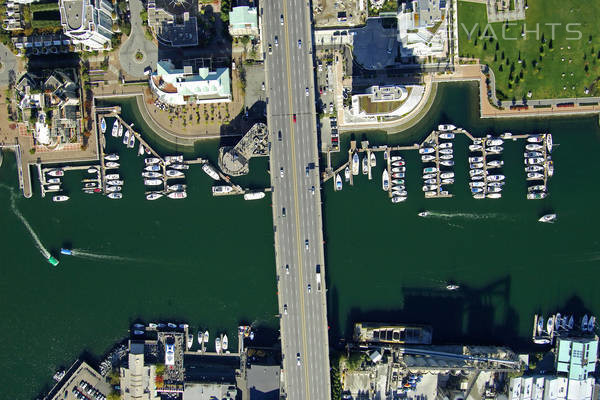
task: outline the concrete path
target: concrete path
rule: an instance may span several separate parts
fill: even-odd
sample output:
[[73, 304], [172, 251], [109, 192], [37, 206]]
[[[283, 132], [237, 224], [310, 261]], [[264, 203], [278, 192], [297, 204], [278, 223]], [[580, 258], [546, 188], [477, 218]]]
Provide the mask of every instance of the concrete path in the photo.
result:
[[12, 74], [14, 82], [18, 73], [17, 68], [17, 58], [7, 47], [0, 43], [0, 63], [2, 64], [0, 67], [0, 85], [9, 85], [9, 78]]
[[[126, 74], [136, 78], [144, 78], [144, 69], [147, 67], [156, 68], [156, 64], [158, 60], [158, 50], [157, 45], [145, 38], [145, 26], [142, 25], [142, 21], [139, 13], [144, 10], [144, 6], [141, 0], [130, 0], [131, 26], [131, 34], [125, 43], [120, 47], [119, 55], [121, 67]], [[139, 50], [145, 57], [140, 61], [135, 59], [135, 55]]]

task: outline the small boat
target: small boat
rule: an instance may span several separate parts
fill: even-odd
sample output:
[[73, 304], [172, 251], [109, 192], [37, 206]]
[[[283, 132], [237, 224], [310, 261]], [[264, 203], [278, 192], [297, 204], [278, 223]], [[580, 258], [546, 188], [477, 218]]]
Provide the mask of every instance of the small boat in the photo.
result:
[[200, 329], [197, 334], [197, 342], [199, 346], [201, 346], [203, 342], [204, 334]]
[[115, 119], [112, 129], [111, 134], [113, 137], [117, 137], [118, 135], [119, 126], [119, 122], [118, 119]]
[[488, 139], [486, 142], [486, 146], [500, 146], [505, 142], [501, 139], [497, 138], [495, 139]]
[[492, 146], [494, 147], [490, 147], [486, 148], [486, 152], [494, 154], [498, 154], [502, 152], [503, 150], [504, 149], [500, 146]]
[[538, 318], [537, 325], [537, 335], [541, 335], [543, 331], [544, 327], [544, 320], [543, 316], [541, 316]]
[[586, 329], [590, 332], [594, 332], [593, 331], [595, 327], [595, 316], [591, 315], [588, 321], [588, 329]]
[[460, 287], [459, 285], [455, 284], [448, 284], [446, 287], [447, 290], [451, 291], [455, 291], [459, 289]]
[[423, 174], [436, 173], [438, 172], [437, 168], [435, 167], [427, 167], [423, 169]]
[[424, 184], [430, 185], [432, 184], [436, 184], [438, 183], [438, 179], [436, 178], [432, 178], [424, 180]]
[[503, 175], [491, 175], [487, 177], [487, 180], [491, 182], [497, 181], [501, 181], [505, 180], [505, 176]]
[[265, 193], [263, 192], [250, 192], [244, 194], [244, 200], [256, 200], [261, 199], [265, 197]]
[[438, 146], [440, 149], [451, 148], [453, 147], [453, 143], [451, 142], [442, 142], [444, 143], [440, 143]]
[[102, 117], [100, 123], [100, 128], [102, 133], [104, 134], [106, 132], [106, 128], [107, 128], [106, 122], [104, 117]]
[[140, 156], [144, 155], [145, 151], [143, 144], [141, 142], [139, 143], [138, 156]]
[[[383, 158], [384, 160], [388, 160], [388, 153], [389, 152], [385, 151], [383, 153]], [[388, 147], [386, 146], [385, 146], [386, 148]]]
[[122, 189], [122, 187], [120, 186], [107, 186], [106, 189], [107, 192], [120, 192]]
[[106, 182], [108, 184], [106, 185], [117, 186], [122, 185], [124, 184], [124, 180], [120, 180], [116, 179], [117, 180], [110, 180]]
[[188, 351], [191, 347], [192, 347], [193, 343], [194, 336], [192, 334], [188, 334], [187, 336], [187, 340], [186, 345]]
[[441, 133], [440, 135], [439, 133], [439, 138], [442, 139], [451, 140], [449, 139], [454, 139], [455, 135], [454, 133]]
[[111, 199], [122, 199], [123, 196], [122, 193], [118, 192], [107, 193], [107, 197]]
[[53, 169], [48, 172], [48, 175], [54, 177], [60, 177], [64, 176], [64, 171], [61, 169]]
[[144, 185], [149, 186], [156, 186], [164, 184], [162, 179], [144, 179]]
[[156, 157], [152, 157], [148, 158], [145, 158], [144, 161], [145, 165], [158, 164], [160, 161], [160, 159]]
[[182, 192], [172, 192], [167, 195], [170, 199], [184, 199], [187, 197], [187, 193], [184, 191]]
[[544, 176], [542, 173], [536, 172], [532, 172], [534, 173], [527, 173], [527, 179], [530, 180], [540, 180], [544, 178]]
[[553, 143], [552, 136], [551, 134], [547, 134], [546, 137], [546, 141], [547, 151], [550, 152], [552, 151]]
[[225, 333], [222, 337], [222, 350], [225, 351], [228, 349], [228, 338], [226, 334]]
[[554, 319], [555, 319], [555, 325], [554, 330], [557, 331], [561, 328], [562, 320], [561, 314], [559, 313], [557, 313]]
[[394, 167], [390, 170], [393, 172], [398, 173], [402, 173], [406, 171], [406, 167]]
[[485, 159], [486, 158], [477, 156], [478, 157], [469, 157], [468, 160], [471, 163], [481, 163], [485, 161]]
[[484, 167], [484, 163], [482, 162], [478, 162], [476, 163], [469, 163], [470, 169], [482, 169]]
[[219, 354], [221, 353], [221, 342], [219, 337], [218, 336], [215, 340], [215, 345], [216, 353]]
[[204, 332], [204, 343], [208, 343], [209, 341], [209, 332], [208, 330]]
[[106, 180], [116, 180], [120, 179], [120, 175], [118, 174], [107, 174], [105, 177]]
[[449, 179], [442, 179], [441, 182], [442, 185], [454, 184], [455, 182], [456, 181], [452, 178], [447, 178]]
[[[128, 128], [125, 132], [125, 134], [123, 136], [122, 142], [124, 145], [128, 145], [129, 141], [129, 138], [130, 132]], [[120, 129], [121, 131], [122, 129], [122, 125]]]
[[470, 182], [469, 185], [471, 187], [484, 187], [486, 186], [485, 182], [481, 181], [477, 181], [473, 182]]
[[117, 132], [118, 136], [118, 137], [122, 137], [123, 136], [124, 126], [123, 124], [119, 124], [118, 133]]
[[202, 170], [213, 179], [215, 180], [219, 180], [220, 178], [218, 172], [210, 165], [206, 163], [202, 165]]
[[437, 178], [437, 174], [435, 173], [429, 173], [427, 174], [423, 174], [423, 179], [425, 180]]
[[530, 143], [525, 146], [525, 149], [528, 151], [540, 151], [544, 149], [544, 146], [539, 144]]
[[376, 157], [374, 152], [371, 152], [370, 157], [370, 165], [372, 168], [376, 167], [377, 161], [376, 162]]
[[399, 160], [401, 161], [396, 161], [391, 164], [394, 168], [395, 167], [405, 166], [405, 161]]
[[552, 213], [554, 214], [547, 214], [538, 219], [539, 222], [548, 223], [553, 223], [555, 222], [557, 218], [557, 214], [556, 214]]
[[[250, 331], [249, 337], [252, 342], [254, 339], [254, 335], [255, 337], [254, 331]], [[386, 154], [385, 152], [384, 154]]]
[[389, 175], [387, 170], [385, 168], [382, 174], [382, 188], [384, 191], [388, 191], [389, 189]]
[[369, 174], [368, 173], [369, 165], [369, 161], [367, 157], [365, 156], [362, 160], [362, 171], [363, 175]]
[[183, 177], [184, 175], [184, 173], [178, 170], [174, 170], [168, 169], [170, 170], [166, 170], [166, 175], [169, 177]]
[[443, 179], [453, 178], [455, 177], [454, 172], [444, 172], [440, 174], [440, 177]]
[[107, 169], [112, 169], [119, 168], [120, 164], [119, 163], [110, 161], [111, 162], [107, 162], [105, 165]]
[[543, 157], [543, 155], [541, 152], [537, 151], [533, 151], [529, 152], [524, 152], [524, 157], [527, 158]]
[[527, 198], [528, 200], [535, 199], [545, 199], [543, 198], [547, 197], [547, 193], [541, 192], [532, 192], [534, 193], [529, 193], [527, 194]]
[[142, 177], [147, 178], [158, 178], [162, 177], [162, 174], [158, 172], [150, 171], [146, 171], [141, 173]]
[[405, 178], [405, 173], [392, 173], [392, 178]]
[[91, 167], [87, 169], [87, 171], [89, 174], [93, 174], [98, 172], [98, 169], [95, 167]]
[[341, 174], [336, 174], [335, 181], [335, 187], [337, 191], [342, 190], [342, 179], [340, 175]]
[[490, 193], [500, 193], [502, 191], [502, 187], [494, 186], [488, 186], [487, 188], [487, 192]]
[[436, 157], [433, 155], [422, 155], [421, 158], [422, 162], [427, 162], [434, 161]]
[[134, 148], [135, 144], [135, 140], [136, 140], [134, 132], [130, 132], [130, 138], [129, 136], [127, 147], [130, 148]]
[[165, 156], [165, 163], [169, 164], [174, 163], [182, 163], [184, 159], [183, 160], [183, 155], [178, 155], [176, 156]]
[[120, 157], [119, 156], [119, 155], [115, 153], [110, 153], [112, 154], [108, 154], [104, 156], [105, 161], [118, 161]]
[[543, 135], [533, 135], [527, 138], [527, 142], [532, 143], [541, 143], [543, 140]]
[[62, 370], [57, 371], [53, 376], [54, 381], [59, 382], [63, 379], [66, 374], [66, 372], [64, 369], [60, 369]]
[[500, 167], [504, 165], [504, 161], [500, 160], [498, 160], [488, 161], [487, 166], [489, 168], [496, 168]]
[[173, 323], [169, 323], [171, 322], [167, 323], [167, 326], [172, 329], [173, 329], [177, 328], [177, 325]]
[[574, 325], [574, 317], [571, 315], [568, 320], [567, 324], [567, 328], [570, 330], [573, 329]]
[[406, 197], [399, 196], [395, 196], [391, 198], [392, 203], [397, 203], [405, 201], [408, 198]]
[[533, 165], [525, 167], [525, 171], [528, 172], [536, 172], [543, 171], [544, 169], [544, 167], [540, 165]]
[[66, 255], [72, 255], [72, 250], [65, 248], [61, 248], [60, 251], [61, 254]]
[[50, 191], [55, 191], [60, 190], [61, 186], [60, 184], [54, 184], [46, 186], [45, 190]]
[[213, 186], [212, 188], [212, 192], [213, 194], [220, 193], [229, 193], [233, 191], [233, 187], [228, 185], [220, 185], [216, 186]]
[[587, 331], [588, 327], [588, 314], [584, 315], [581, 321], [581, 325], [580, 326], [582, 331]]
[[161, 166], [156, 164], [153, 164], [145, 166], [145, 171], [150, 171], [148, 172], [157, 171], [161, 171]]
[[546, 186], [542, 185], [536, 185], [528, 187], [528, 192], [541, 191], [546, 191]]
[[47, 260], [52, 266], [57, 266], [59, 263], [59, 261], [55, 258], [53, 256], [49, 256]]
[[344, 173], [346, 183], [348, 180], [349, 182], [350, 176], [350, 169], [347, 165], [345, 169], [344, 168]]
[[146, 195], [146, 199], [149, 200], [155, 200], [162, 197], [163, 195], [163, 193], [159, 192], [151, 192], [147, 194]]
[[422, 147], [424, 148], [420, 148], [419, 151], [420, 154], [431, 154], [435, 152], [435, 149], [432, 147]]
[[453, 154], [453, 149], [447, 148], [443, 148], [445, 149], [440, 149], [439, 152], [441, 154], [446, 154], [450, 155]]
[[442, 166], [447, 166], [449, 167], [454, 166], [454, 161], [450, 160], [444, 160], [440, 161], [440, 163]]
[[185, 164], [174, 164], [170, 165], [170, 168], [177, 170], [187, 170], [189, 169], [189, 165]]
[[487, 196], [487, 198], [493, 199], [497, 199], [501, 198], [501, 193], [488, 193]]
[[145, 326], [142, 324], [138, 323], [134, 323], [133, 326], [136, 329], [143, 329]]
[[469, 150], [472, 152], [481, 151], [483, 150], [483, 146], [479, 144], [472, 144], [474, 145], [469, 145]]
[[133, 331], [134, 335], [140, 336], [145, 334], [145, 332], [141, 330], [137, 330], [137, 329]]
[[63, 195], [57, 195], [52, 197], [53, 202], [63, 202], [69, 200], [69, 196]]
[[405, 184], [405, 180], [401, 179], [393, 179], [392, 182], [392, 184], [397, 185], [403, 185]]
[[61, 183], [61, 179], [59, 178], [51, 178], [46, 180], [46, 182], [49, 184], [59, 184]]
[[438, 186], [436, 185], [425, 185], [422, 187], [422, 191], [425, 192], [432, 191], [436, 191], [438, 190]]
[[427, 211], [422, 211], [424, 212], [419, 212], [418, 215], [420, 217], [426, 217], [430, 215], [431, 214]]
[[[442, 132], [454, 131], [457, 128], [453, 125], [449, 124], [440, 124], [442, 125], [438, 125], [438, 130]], [[441, 133], [440, 136], [441, 138]]]
[[451, 154], [441, 154], [439, 158], [442, 160], [451, 160], [453, 159], [453, 155]]

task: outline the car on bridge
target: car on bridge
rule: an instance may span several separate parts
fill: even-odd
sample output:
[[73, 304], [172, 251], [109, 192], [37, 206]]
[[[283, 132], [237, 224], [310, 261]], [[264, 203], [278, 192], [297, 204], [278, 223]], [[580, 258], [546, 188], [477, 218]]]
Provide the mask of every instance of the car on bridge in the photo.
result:
[[296, 123], [296, 114], [293, 114], [293, 122]]
[[301, 364], [301, 360], [300, 353], [297, 353], [297, 365], [300, 366]]
[[305, 247], [308, 251], [309, 247], [309, 241], [307, 238], [305, 241]]

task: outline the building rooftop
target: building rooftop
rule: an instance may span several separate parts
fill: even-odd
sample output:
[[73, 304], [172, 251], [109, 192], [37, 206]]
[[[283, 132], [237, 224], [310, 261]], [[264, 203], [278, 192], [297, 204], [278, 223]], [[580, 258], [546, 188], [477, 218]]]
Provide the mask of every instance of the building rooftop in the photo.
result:
[[556, 363], [556, 368], [558, 372], [566, 373], [570, 379], [580, 380], [584, 380], [595, 371], [595, 367], [597, 359], [598, 344], [598, 340], [594, 338], [574, 338], [564, 339], [560, 338], [557, 340]]
[[82, 26], [84, 22], [84, 16], [85, 12], [84, 7], [84, 0], [63, 0], [64, 8], [66, 12], [65, 18], [69, 29], [74, 30], [79, 30]]
[[276, 365], [269, 366], [257, 365], [252, 365], [247, 371], [247, 384], [250, 395], [250, 400], [275, 400], [279, 399], [280, 378], [280, 367]]
[[242, 6], [234, 7], [229, 13], [229, 19], [230, 27], [234, 29], [250, 29], [258, 27], [258, 18], [257, 11], [256, 7]]

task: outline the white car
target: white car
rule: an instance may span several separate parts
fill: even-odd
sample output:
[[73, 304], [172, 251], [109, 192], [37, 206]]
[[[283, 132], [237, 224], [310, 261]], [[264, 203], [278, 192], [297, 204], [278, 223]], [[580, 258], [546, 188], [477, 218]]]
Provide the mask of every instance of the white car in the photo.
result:
[[284, 170], [282, 166], [280, 169], [280, 177], [284, 177]]
[[334, 111], [334, 107], [332, 101], [330, 104], [330, 112], [332, 113]]
[[276, 36], [275, 35], [274, 40], [275, 46], [278, 47], [278, 37]]
[[301, 364], [301, 362], [300, 353], [297, 353], [297, 365], [300, 366]]
[[298, 48], [300, 49], [302, 45], [302, 42], [299, 38], [298, 43]]
[[289, 275], [289, 266], [287, 263], [285, 268], [286, 270], [286, 274]]
[[288, 314], [287, 309], [287, 304], [284, 304], [283, 311], [284, 311], [284, 315], [287, 315]]
[[305, 94], [308, 98], [309, 94], [309, 88], [307, 87], [305, 91]]
[[284, 23], [284, 17], [282, 13], [280, 16], [280, 23], [283, 27]]
[[307, 238], [305, 241], [305, 247], [308, 251], [309, 247], [309, 241]]

